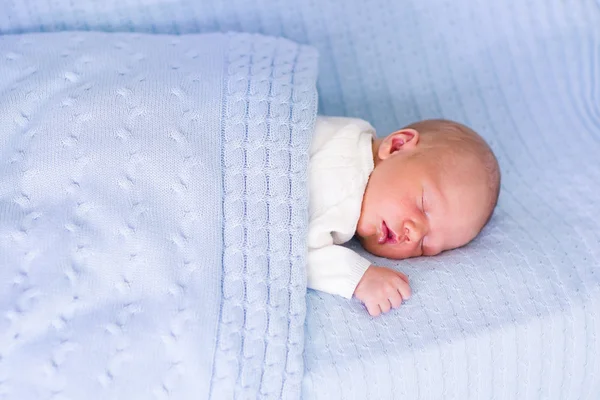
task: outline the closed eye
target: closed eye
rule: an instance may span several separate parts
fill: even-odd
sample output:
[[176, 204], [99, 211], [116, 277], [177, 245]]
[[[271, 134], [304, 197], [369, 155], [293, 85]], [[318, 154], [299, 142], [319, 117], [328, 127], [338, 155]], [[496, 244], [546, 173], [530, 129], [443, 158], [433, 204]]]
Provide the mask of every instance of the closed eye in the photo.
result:
[[[427, 214], [424, 207], [424, 190], [422, 191], [421, 204], [421, 211], [423, 212], [424, 216], [427, 216]], [[424, 244], [425, 236], [423, 236], [420, 243], [421, 253], [423, 256], [425, 253]]]

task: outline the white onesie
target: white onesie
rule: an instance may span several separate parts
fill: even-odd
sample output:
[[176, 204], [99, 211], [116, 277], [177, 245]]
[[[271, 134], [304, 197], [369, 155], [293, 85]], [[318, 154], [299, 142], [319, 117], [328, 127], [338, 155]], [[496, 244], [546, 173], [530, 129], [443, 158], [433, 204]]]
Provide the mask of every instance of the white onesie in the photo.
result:
[[308, 287], [316, 290], [351, 298], [358, 283], [371, 263], [353, 251], [340, 245], [350, 240], [354, 236], [360, 215], [363, 197], [369, 177], [374, 167], [372, 149], [372, 142], [375, 130], [367, 121], [353, 118], [329, 117], [317, 117], [310, 153], [309, 172], [309, 187], [310, 195], [309, 210], [310, 218], [308, 234], [308, 264], [307, 269]]

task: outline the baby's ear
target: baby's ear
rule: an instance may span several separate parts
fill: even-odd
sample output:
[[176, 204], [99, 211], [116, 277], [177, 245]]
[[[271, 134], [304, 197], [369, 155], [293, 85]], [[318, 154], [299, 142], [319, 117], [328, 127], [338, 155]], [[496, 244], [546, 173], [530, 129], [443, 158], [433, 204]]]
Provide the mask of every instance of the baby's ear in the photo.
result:
[[379, 148], [378, 155], [381, 160], [383, 160], [400, 151], [413, 149], [417, 146], [419, 139], [419, 132], [413, 129], [402, 129], [389, 135], [384, 139]]

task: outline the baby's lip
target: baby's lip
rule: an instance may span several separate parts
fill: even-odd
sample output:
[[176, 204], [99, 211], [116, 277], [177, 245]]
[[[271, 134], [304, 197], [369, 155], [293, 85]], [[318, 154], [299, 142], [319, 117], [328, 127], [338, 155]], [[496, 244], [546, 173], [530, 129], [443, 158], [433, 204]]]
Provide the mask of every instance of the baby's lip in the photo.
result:
[[380, 244], [384, 244], [390, 242], [395, 242], [397, 237], [395, 233], [388, 227], [386, 223], [382, 219], [381, 226], [381, 232], [380, 230], [378, 242]]

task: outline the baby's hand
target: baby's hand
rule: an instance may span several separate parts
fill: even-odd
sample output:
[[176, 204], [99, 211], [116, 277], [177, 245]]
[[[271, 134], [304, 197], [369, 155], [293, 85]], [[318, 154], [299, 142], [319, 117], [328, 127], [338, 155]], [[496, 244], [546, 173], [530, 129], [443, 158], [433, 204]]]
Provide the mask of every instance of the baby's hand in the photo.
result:
[[388, 312], [392, 308], [398, 308], [401, 304], [403, 300], [410, 298], [411, 292], [407, 276], [401, 273], [391, 269], [383, 267], [379, 267], [371, 265], [366, 271], [355, 289], [354, 296], [364, 303], [370, 315], [375, 316]]

